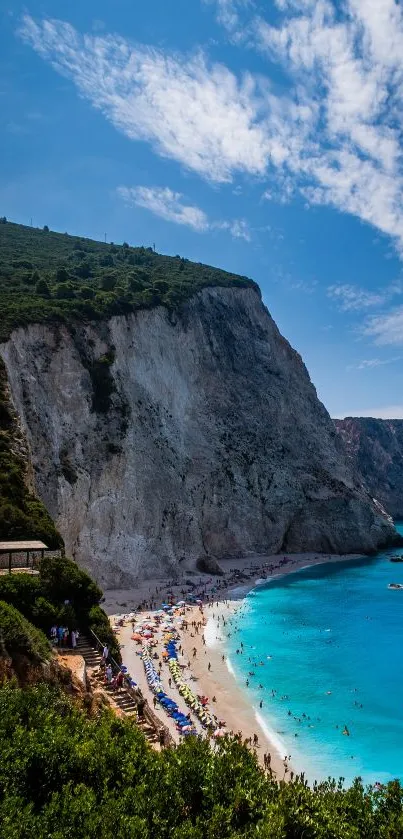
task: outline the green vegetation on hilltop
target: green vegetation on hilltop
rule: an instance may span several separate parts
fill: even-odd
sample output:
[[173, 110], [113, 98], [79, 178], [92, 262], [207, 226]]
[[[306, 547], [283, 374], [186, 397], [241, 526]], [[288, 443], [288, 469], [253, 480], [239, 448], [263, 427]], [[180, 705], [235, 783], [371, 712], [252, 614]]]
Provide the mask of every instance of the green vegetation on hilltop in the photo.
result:
[[142, 734], [130, 720], [118, 720], [108, 709], [95, 719], [90, 719], [57, 690], [41, 685], [23, 690], [5, 684], [0, 690], [0, 832], [3, 839], [161, 839], [400, 839], [403, 834], [403, 790], [396, 781], [380, 790], [364, 789], [359, 781], [347, 790], [330, 781], [310, 789], [302, 779], [278, 784], [260, 770], [253, 754], [235, 740], [225, 740], [212, 749], [208, 742], [191, 737], [177, 748], [156, 752], [148, 746]]
[[[30, 624], [48, 634], [52, 624], [66, 625], [69, 630], [79, 628], [84, 632], [90, 630], [94, 632], [102, 643], [107, 643], [111, 654], [117, 662], [121, 662], [120, 650], [107, 617], [99, 605], [102, 597], [102, 592], [86, 572], [81, 569], [71, 560], [64, 557], [50, 557], [44, 557], [39, 566], [39, 575], [35, 575], [20, 573], [0, 576], [0, 600], [19, 611]], [[0, 636], [2, 631], [2, 616], [0, 612]]]
[[125, 243], [120, 246], [29, 227], [8, 222], [4, 218], [0, 220], [0, 341], [6, 340], [13, 328], [35, 322], [54, 322], [89, 321], [161, 305], [173, 310], [200, 289], [207, 286], [257, 286], [251, 280], [200, 263], [196, 264], [180, 257], [170, 257], [157, 254], [151, 248], [131, 247]]
[[52, 549], [60, 548], [64, 543], [44, 505], [30, 489], [28, 485], [26, 464], [20, 452], [17, 451], [19, 431], [15, 414], [9, 399], [6, 372], [4, 364], [0, 357], [0, 530], [1, 538], [13, 540], [24, 539], [40, 539]]

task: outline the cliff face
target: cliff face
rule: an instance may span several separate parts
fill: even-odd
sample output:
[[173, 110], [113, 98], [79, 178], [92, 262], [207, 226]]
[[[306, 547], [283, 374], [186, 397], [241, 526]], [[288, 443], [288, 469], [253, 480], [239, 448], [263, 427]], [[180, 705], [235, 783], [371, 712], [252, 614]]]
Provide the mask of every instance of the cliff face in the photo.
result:
[[372, 497], [380, 501], [382, 505], [394, 519], [403, 519], [403, 420], [385, 420], [370, 418], [355, 418], [349, 417], [342, 420], [334, 420], [336, 428], [342, 439], [355, 469], [359, 471]]
[[13, 397], [29, 441], [37, 489], [65, 539], [66, 549], [104, 585], [118, 586], [155, 573], [193, 565], [200, 554], [211, 553], [219, 557], [249, 552], [305, 551], [370, 551], [394, 537], [393, 525], [377, 509], [352, 473], [333, 423], [319, 400], [299, 355], [284, 340], [254, 289], [209, 288], [191, 298], [177, 316], [162, 308], [144, 310], [127, 317], [113, 317], [108, 323], [74, 328], [38, 325], [16, 330], [0, 349], [5, 361]]

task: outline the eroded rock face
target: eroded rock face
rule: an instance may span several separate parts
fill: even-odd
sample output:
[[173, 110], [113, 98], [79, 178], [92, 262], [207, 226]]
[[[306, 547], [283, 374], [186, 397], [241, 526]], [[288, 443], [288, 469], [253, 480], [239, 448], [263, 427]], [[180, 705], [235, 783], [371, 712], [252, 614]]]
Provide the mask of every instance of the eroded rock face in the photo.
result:
[[201, 553], [218, 557], [281, 551], [370, 551], [394, 537], [393, 525], [373, 504], [352, 471], [333, 422], [319, 401], [300, 357], [283, 338], [254, 289], [207, 289], [190, 300], [178, 316], [159, 308], [75, 330], [37, 325], [15, 331], [1, 352], [5, 360], [13, 396], [29, 440], [37, 489], [64, 536], [67, 551], [105, 586], [123, 586], [139, 578], [193, 566]]
[[354, 467], [359, 471], [371, 495], [380, 501], [382, 505], [395, 520], [403, 518], [403, 420], [384, 420], [372, 418], [357, 418], [349, 417], [342, 420], [334, 420], [337, 429], [345, 445]]

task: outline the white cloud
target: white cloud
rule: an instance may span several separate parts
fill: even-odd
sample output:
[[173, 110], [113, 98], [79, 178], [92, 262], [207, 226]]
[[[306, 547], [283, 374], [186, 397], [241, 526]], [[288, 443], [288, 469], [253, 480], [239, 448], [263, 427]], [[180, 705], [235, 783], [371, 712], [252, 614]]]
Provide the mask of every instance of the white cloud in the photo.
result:
[[239, 22], [239, 34], [245, 42], [269, 55], [271, 61], [280, 62], [288, 73], [296, 101], [310, 107], [315, 116], [310, 142], [298, 154], [289, 154], [286, 163], [300, 189], [309, 202], [329, 205], [352, 214], [376, 227], [394, 239], [400, 251], [403, 247], [403, 192], [402, 147], [403, 113], [400, 93], [403, 80], [403, 23], [402, 6], [392, 0], [348, 0], [342, 5], [326, 0], [276, 0], [277, 7], [283, 14], [282, 24], [274, 27], [257, 15]]
[[249, 227], [245, 220], [239, 219], [241, 220], [235, 220], [231, 222], [229, 228], [231, 235], [235, 238], [243, 239], [248, 242], [251, 240], [251, 235]]
[[398, 306], [385, 313], [374, 316], [368, 319], [362, 329], [363, 334], [372, 338], [377, 345], [403, 346], [403, 306]]
[[356, 370], [371, 370], [383, 366], [395, 363], [401, 360], [401, 356], [397, 356], [389, 359], [378, 359], [380, 358], [365, 359], [361, 361], [355, 365], [350, 365], [345, 369], [350, 370], [358, 369]]
[[217, 19], [219, 23], [225, 27], [230, 34], [234, 36], [236, 41], [240, 38], [241, 34], [239, 31], [240, 24], [239, 11], [240, 8], [250, 5], [250, 0], [203, 0], [207, 4], [215, 4], [217, 11]]
[[168, 188], [152, 188], [139, 186], [130, 188], [123, 186], [118, 188], [118, 192], [123, 199], [129, 204], [133, 204], [147, 209], [166, 220], [190, 227], [199, 232], [203, 232], [209, 229], [209, 222], [206, 214], [199, 208], [195, 206], [184, 204], [182, 200], [183, 195]]
[[224, 65], [216, 64], [210, 65], [201, 53], [191, 57], [165, 54], [161, 51], [133, 44], [118, 36], [80, 36], [72, 26], [60, 21], [46, 20], [39, 24], [26, 15], [20, 30], [21, 37], [58, 71], [73, 80], [80, 94], [100, 110], [115, 126], [132, 140], [148, 140], [159, 154], [174, 159], [208, 179], [218, 182], [231, 181], [234, 172], [238, 171], [260, 176], [264, 174], [271, 153], [279, 155], [281, 143], [273, 130], [272, 137], [264, 124], [261, 111], [265, 104], [259, 95], [256, 81], [247, 73], [240, 81]]
[[129, 205], [136, 205], [146, 209], [167, 221], [187, 226], [198, 232], [204, 232], [218, 230], [227, 230], [233, 238], [242, 239], [248, 242], [251, 240], [251, 232], [245, 220], [241, 219], [211, 221], [203, 210], [197, 206], [185, 203], [183, 194], [172, 190], [167, 187], [151, 187], [137, 186], [133, 187], [121, 186], [116, 190], [122, 199]]
[[403, 404], [386, 406], [367, 409], [348, 410], [334, 415], [334, 419], [343, 419], [347, 417], [367, 417], [383, 419], [403, 419]]
[[266, 197], [281, 195], [284, 202], [298, 191], [311, 203], [328, 205], [353, 215], [389, 236], [403, 254], [403, 168], [402, 157], [403, 111], [400, 94], [403, 84], [403, 8], [393, 0], [347, 0], [341, 4], [326, 0], [275, 0], [281, 23], [275, 27], [254, 13], [254, 3], [243, 0], [215, 0], [218, 16], [233, 40], [257, 48], [286, 71], [290, 82], [287, 96], [267, 77], [247, 73], [238, 76], [222, 64], [211, 63], [202, 52], [190, 56], [170, 53], [129, 42], [121, 37], [102, 34], [81, 36], [67, 23], [47, 19], [40, 24], [25, 15], [19, 34], [45, 59], [76, 84], [78, 92], [130, 139], [148, 141], [158, 154], [173, 159], [212, 182], [230, 182], [238, 172], [265, 179]]
[[343, 311], [361, 311], [371, 307], [381, 305], [385, 298], [380, 294], [368, 291], [364, 289], [348, 284], [342, 284], [338, 285], [332, 285], [328, 287], [327, 294], [339, 307]]

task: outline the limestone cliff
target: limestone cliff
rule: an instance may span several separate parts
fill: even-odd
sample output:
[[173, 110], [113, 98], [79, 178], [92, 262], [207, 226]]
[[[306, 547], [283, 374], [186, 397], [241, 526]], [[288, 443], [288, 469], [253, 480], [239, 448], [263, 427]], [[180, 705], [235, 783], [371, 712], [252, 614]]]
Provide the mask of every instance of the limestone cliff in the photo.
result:
[[346, 447], [354, 468], [359, 471], [371, 495], [380, 501], [383, 506], [394, 519], [403, 519], [403, 420], [384, 420], [372, 418], [364, 418], [348, 417], [342, 420], [335, 420], [336, 427]]
[[393, 525], [374, 505], [349, 466], [334, 425], [318, 398], [300, 357], [282, 337], [255, 289], [207, 288], [186, 302], [176, 315], [161, 307], [113, 318], [101, 324], [70, 327], [38, 324], [15, 330], [0, 350], [7, 368], [13, 398], [28, 438], [37, 489], [64, 537], [67, 550], [105, 586], [131, 583], [137, 577], [175, 570], [179, 564], [193, 566], [200, 553], [228, 556], [249, 552], [305, 551], [371, 551], [394, 538]]

